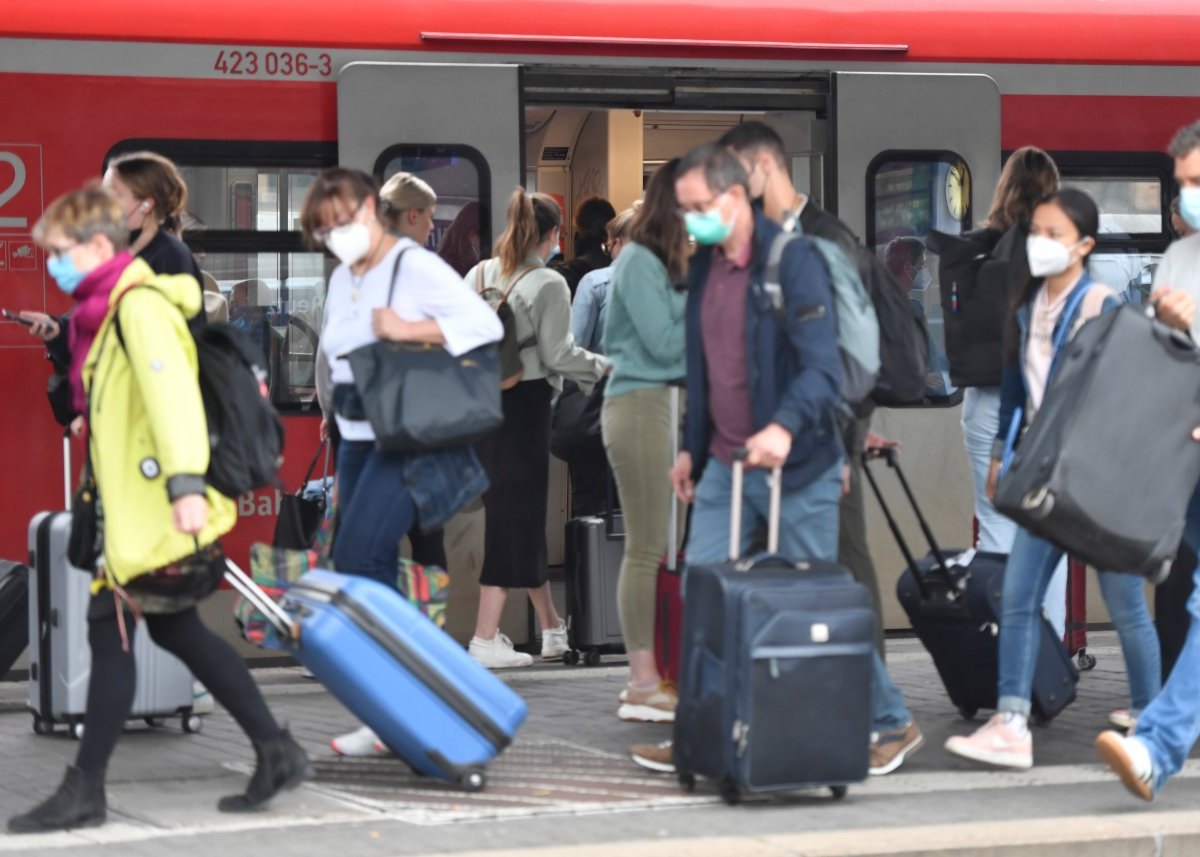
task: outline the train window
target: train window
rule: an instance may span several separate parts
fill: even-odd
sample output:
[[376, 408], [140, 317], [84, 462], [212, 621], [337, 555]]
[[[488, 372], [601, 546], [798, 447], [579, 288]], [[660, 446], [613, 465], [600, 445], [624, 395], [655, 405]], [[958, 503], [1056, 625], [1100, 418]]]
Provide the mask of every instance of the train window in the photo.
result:
[[925, 318], [929, 333], [931, 359], [925, 394], [926, 402], [931, 405], [955, 404], [961, 397], [958, 390], [951, 382], [945, 348], [943, 313], [939, 287], [937, 256], [925, 247], [924, 240], [931, 228], [950, 234], [962, 234], [971, 222], [971, 175], [969, 167], [961, 157], [951, 152], [893, 152], [881, 153], [867, 169], [867, 220], [869, 245], [897, 280], [917, 312]]
[[463, 146], [398, 145], [389, 148], [377, 159], [375, 173], [383, 182], [399, 172], [409, 172], [426, 181], [437, 195], [433, 229], [427, 247], [437, 253], [461, 275], [465, 275], [489, 249], [491, 181], [486, 162], [477, 150]]
[[229, 304], [230, 322], [247, 332], [265, 354], [273, 403], [283, 412], [312, 411], [315, 398], [315, 358], [327, 280], [336, 262], [321, 252], [310, 252], [298, 228], [303, 197], [321, 170], [336, 163], [336, 146], [324, 143], [282, 143], [262, 141], [164, 140], [129, 140], [118, 144], [106, 156], [105, 161], [118, 154], [148, 149], [173, 159], [188, 185], [188, 203], [184, 218], [184, 238], [195, 254], [209, 287], [218, 289]]

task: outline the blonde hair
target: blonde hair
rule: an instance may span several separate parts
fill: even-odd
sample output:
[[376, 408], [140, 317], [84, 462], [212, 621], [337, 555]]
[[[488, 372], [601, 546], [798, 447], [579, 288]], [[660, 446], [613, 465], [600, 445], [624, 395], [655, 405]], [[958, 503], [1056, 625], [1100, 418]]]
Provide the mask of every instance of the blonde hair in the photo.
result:
[[431, 186], [420, 178], [408, 172], [399, 172], [388, 179], [380, 191], [381, 211], [382, 220], [391, 231], [397, 231], [401, 225], [401, 218], [404, 212], [413, 209], [426, 210], [437, 204], [437, 196]]
[[495, 245], [493, 254], [501, 260], [501, 277], [511, 276], [553, 229], [562, 227], [562, 212], [553, 198], [543, 193], [529, 193], [523, 188], [516, 188], [510, 200], [507, 213], [507, 226]]
[[155, 214], [165, 229], [172, 232], [179, 231], [188, 195], [187, 186], [176, 165], [166, 157], [153, 152], [144, 151], [121, 155], [113, 159], [108, 165], [139, 200], [150, 200], [154, 202]]
[[627, 238], [635, 216], [641, 205], [641, 200], [635, 202], [634, 206], [619, 213], [607, 223], [606, 228], [608, 242], [610, 243]]
[[33, 239], [44, 248], [51, 231], [58, 230], [68, 238], [80, 243], [86, 242], [98, 234], [106, 237], [117, 251], [123, 250], [129, 242], [129, 231], [121, 205], [114, 194], [99, 185], [68, 193], [54, 200], [46, 210], [33, 229]]

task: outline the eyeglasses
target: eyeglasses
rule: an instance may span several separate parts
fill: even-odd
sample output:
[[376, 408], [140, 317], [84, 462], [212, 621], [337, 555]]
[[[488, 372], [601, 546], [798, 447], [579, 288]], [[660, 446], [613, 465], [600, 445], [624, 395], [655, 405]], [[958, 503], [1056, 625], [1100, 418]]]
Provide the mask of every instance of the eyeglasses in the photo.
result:
[[77, 241], [65, 247], [51, 247], [49, 246], [46, 248], [52, 258], [57, 259], [66, 255], [77, 246], [80, 246], [81, 242]]
[[702, 214], [710, 210], [716, 206], [718, 202], [726, 193], [722, 192], [713, 195], [707, 201], [686, 206], [681, 205], [677, 209], [678, 214], [683, 217], [690, 213]]
[[365, 204], [366, 197], [359, 204], [352, 214], [350, 218], [343, 222], [337, 223], [314, 230], [313, 237], [323, 245], [332, 231], [350, 225], [356, 221], [358, 216]]

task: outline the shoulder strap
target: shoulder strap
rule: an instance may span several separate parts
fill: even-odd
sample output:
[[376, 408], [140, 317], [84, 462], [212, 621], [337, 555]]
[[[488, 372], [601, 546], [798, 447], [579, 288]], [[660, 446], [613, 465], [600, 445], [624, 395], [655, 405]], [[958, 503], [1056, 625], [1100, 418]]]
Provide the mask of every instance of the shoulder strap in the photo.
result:
[[387, 301], [385, 307], [391, 307], [392, 301], [401, 264], [402, 259], [406, 252], [412, 248], [408, 247], [403, 247], [397, 257], [393, 268]]
[[504, 292], [502, 300], [506, 302], [513, 291], [520, 281], [528, 274], [537, 269], [535, 266], [529, 266], [516, 274], [509, 284], [508, 289]]

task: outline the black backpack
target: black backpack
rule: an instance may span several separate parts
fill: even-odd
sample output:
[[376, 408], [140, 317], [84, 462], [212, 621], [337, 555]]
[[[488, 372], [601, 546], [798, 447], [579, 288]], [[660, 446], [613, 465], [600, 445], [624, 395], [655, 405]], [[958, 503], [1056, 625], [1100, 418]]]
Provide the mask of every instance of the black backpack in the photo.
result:
[[1005, 328], [1014, 287], [1022, 277], [1022, 269], [1027, 267], [1024, 251], [1025, 231], [1019, 224], [1003, 234], [995, 230], [981, 230], [957, 236], [931, 230], [926, 240], [928, 249], [938, 255], [940, 294], [943, 309], [945, 342], [952, 384], [964, 387], [994, 387], [1000, 385], [1003, 370]]
[[[188, 325], [197, 349], [198, 377], [210, 442], [210, 461], [205, 481], [221, 494], [232, 498], [261, 487], [279, 485], [278, 470], [283, 458], [284, 430], [282, 422], [271, 401], [263, 355], [246, 333], [227, 323], [194, 323], [194, 318]], [[118, 309], [114, 321], [121, 346], [125, 346]]]
[[822, 209], [810, 200], [800, 213], [799, 221], [804, 232], [834, 242], [856, 263], [863, 283], [873, 303], [880, 330], [880, 369], [875, 388], [865, 407], [854, 408], [860, 417], [870, 410], [870, 402], [884, 406], [919, 405], [923, 400], [930, 357], [928, 332], [924, 318], [918, 314], [894, 278], [878, 258], [860, 245], [852, 232], [838, 219]]

